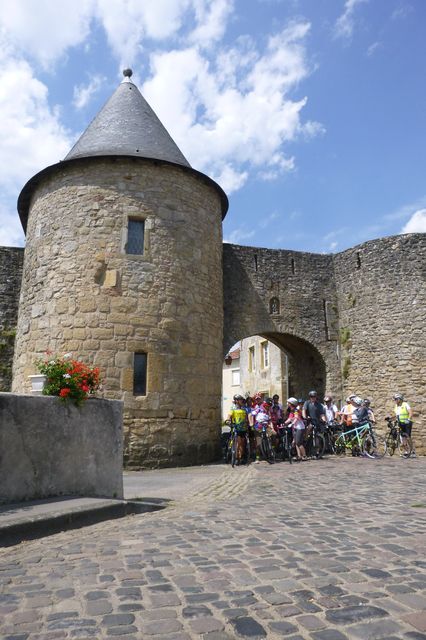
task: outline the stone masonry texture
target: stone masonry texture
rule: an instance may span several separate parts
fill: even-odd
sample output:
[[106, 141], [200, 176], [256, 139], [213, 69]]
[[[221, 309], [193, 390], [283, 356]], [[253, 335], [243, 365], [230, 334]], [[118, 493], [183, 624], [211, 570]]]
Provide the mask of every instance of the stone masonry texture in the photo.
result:
[[426, 454], [426, 334], [425, 330], [426, 310], [426, 234], [410, 234], [371, 241], [334, 256], [334, 268], [337, 292], [344, 394], [355, 392], [372, 398], [379, 425], [383, 425], [385, 415], [393, 415], [394, 403], [392, 397], [395, 392], [402, 393], [414, 409], [414, 424], [413, 433], [417, 452]]
[[[224, 354], [239, 339], [255, 335], [261, 335], [285, 350], [289, 358], [289, 394], [298, 397], [306, 397], [310, 389], [316, 389], [320, 395], [329, 390], [341, 397], [341, 379], [340, 366], [337, 350], [337, 326], [327, 327], [325, 308], [326, 303], [336, 307], [337, 299], [334, 277], [332, 256], [277, 250], [264, 249], [224, 244], [223, 276], [225, 317], [224, 336]], [[271, 313], [270, 302], [273, 297], [279, 300], [279, 313]]]
[[[101, 368], [104, 379], [103, 397], [124, 400], [124, 458], [127, 468], [195, 464], [214, 459], [218, 453], [222, 357], [237, 340], [259, 334], [282, 348], [288, 356], [289, 394], [305, 398], [310, 389], [331, 393], [341, 402], [350, 391], [371, 399], [381, 432], [385, 429], [384, 417], [393, 411], [392, 394], [402, 391], [414, 408], [414, 436], [418, 453], [426, 453], [425, 408], [425, 372], [426, 234], [410, 234], [375, 240], [334, 255], [325, 255], [222, 244], [220, 196], [198, 173], [150, 160], [111, 157], [71, 161], [45, 175], [33, 192], [30, 209], [15, 351], [13, 391], [28, 392], [28, 375], [34, 373], [34, 360], [48, 349], [55, 352], [68, 352]], [[128, 218], [145, 219], [145, 248], [143, 256], [125, 255]], [[133, 357], [138, 352], [148, 353], [147, 395], [133, 395]], [[13, 255], [16, 265], [8, 268], [18, 284], [21, 250], [3, 249], [2, 256]], [[16, 297], [3, 296], [0, 309], [16, 309]]]
[[24, 249], [20, 248], [0, 247], [0, 391], [10, 391], [12, 379], [12, 364], [15, 333], [18, 313], [19, 295], [21, 285], [23, 258], [24, 260]]
[[[217, 191], [196, 174], [171, 165], [137, 159], [96, 158], [68, 163], [44, 179], [33, 194], [30, 210], [14, 364], [13, 391], [22, 393], [28, 390], [28, 375], [34, 373], [34, 360], [48, 350], [58, 353], [72, 352], [75, 357], [100, 367], [104, 382], [104, 397], [124, 400], [124, 456], [127, 466], [137, 468], [196, 463], [211, 460], [217, 453], [220, 418], [221, 358], [223, 324], [221, 203]], [[140, 257], [125, 254], [128, 218], [145, 220], [145, 251]], [[147, 395], [133, 395], [133, 357], [138, 352], [148, 353]]]

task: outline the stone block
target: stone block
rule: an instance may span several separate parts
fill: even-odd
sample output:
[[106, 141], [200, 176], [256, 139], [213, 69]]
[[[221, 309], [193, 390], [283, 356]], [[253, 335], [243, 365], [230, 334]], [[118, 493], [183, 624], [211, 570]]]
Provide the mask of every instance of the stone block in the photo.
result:
[[19, 395], [0, 393], [0, 439], [3, 451], [7, 451], [7, 456], [3, 455], [0, 461], [0, 502], [32, 500], [61, 495], [79, 495], [121, 498], [123, 494], [122, 475], [122, 402], [99, 399], [88, 399], [80, 408], [70, 403], [64, 404], [56, 397]]

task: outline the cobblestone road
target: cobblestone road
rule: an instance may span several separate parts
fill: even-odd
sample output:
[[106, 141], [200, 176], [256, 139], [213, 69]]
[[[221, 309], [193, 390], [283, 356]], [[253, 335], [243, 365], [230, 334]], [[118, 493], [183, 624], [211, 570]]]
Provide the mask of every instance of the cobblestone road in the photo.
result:
[[163, 511], [106, 522], [0, 550], [0, 634], [1, 640], [95, 638], [171, 640], [249, 638], [334, 640], [383, 638], [387, 640], [426, 639], [426, 498], [424, 488], [426, 458], [413, 460], [387, 459], [377, 461], [358, 459], [312, 461], [298, 464], [254, 465], [233, 469], [225, 467], [208, 488], [195, 489]]

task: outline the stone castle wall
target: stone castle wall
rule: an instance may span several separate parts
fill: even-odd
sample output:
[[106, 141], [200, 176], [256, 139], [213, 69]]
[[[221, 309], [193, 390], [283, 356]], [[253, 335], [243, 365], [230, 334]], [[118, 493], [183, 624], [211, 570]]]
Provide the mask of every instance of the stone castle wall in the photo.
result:
[[1, 247], [0, 250], [0, 391], [10, 391], [12, 380], [12, 366], [14, 346], [15, 332], [18, 314], [19, 295], [20, 291], [24, 256], [24, 248], [19, 248]]
[[334, 280], [332, 256], [281, 250], [275, 250], [224, 244], [224, 256], [223, 275], [225, 320], [224, 335], [224, 353], [239, 339], [255, 335], [262, 335], [285, 350], [289, 359], [289, 394], [298, 397], [306, 397], [309, 391], [314, 388], [322, 395], [326, 390], [341, 398], [341, 376], [337, 345], [338, 331], [336, 314], [337, 308], [336, 286]]
[[386, 431], [385, 416], [393, 414], [394, 403], [391, 396], [396, 392], [403, 393], [414, 409], [414, 434], [417, 451], [426, 454], [426, 338], [425, 334], [426, 302], [426, 234], [408, 234], [371, 241], [334, 256], [334, 266], [337, 292], [344, 391], [345, 395], [353, 392], [372, 399], [376, 417], [381, 431]]
[[[380, 429], [385, 429], [383, 418], [393, 410], [392, 393], [403, 392], [415, 411], [415, 440], [418, 453], [426, 453], [425, 412], [425, 271], [426, 235], [412, 234], [371, 241], [333, 256], [223, 244], [223, 278], [225, 319], [223, 351], [217, 347], [222, 335], [222, 282], [219, 202], [213, 211], [205, 205], [212, 199], [212, 189], [181, 169], [129, 160], [120, 168], [112, 161], [102, 161], [78, 164], [46, 182], [37, 192], [32, 209], [19, 324], [19, 346], [16, 353], [16, 379], [14, 389], [28, 391], [27, 376], [34, 372], [34, 358], [47, 350], [72, 353], [100, 366], [105, 376], [105, 397], [125, 399], [125, 462], [130, 467], [193, 463], [213, 458], [220, 415], [220, 377], [223, 354], [240, 338], [261, 334], [285, 350], [289, 358], [289, 395], [304, 396], [310, 388], [333, 393], [338, 400], [353, 392], [372, 398]], [[6, 248], [0, 251], [3, 292], [0, 312], [10, 328], [16, 309], [23, 250]], [[142, 258], [123, 254], [127, 216], [145, 216], [147, 229], [146, 252]], [[132, 395], [133, 352], [148, 351], [148, 396]]]
[[[34, 372], [33, 360], [48, 349], [58, 353], [71, 352], [75, 356], [100, 367], [104, 380], [104, 397], [124, 400], [125, 461], [128, 467], [147, 467], [201, 463], [212, 459], [216, 453], [220, 421], [221, 355], [223, 322], [221, 207], [218, 192], [193, 173], [174, 166], [149, 161], [111, 158], [83, 160], [66, 164], [38, 186], [33, 196], [29, 219], [14, 368], [14, 392], [28, 391], [28, 375]], [[143, 256], [125, 255], [127, 217], [145, 218], [145, 251]], [[148, 359], [147, 396], [133, 396], [133, 358], [135, 352], [146, 352]]]

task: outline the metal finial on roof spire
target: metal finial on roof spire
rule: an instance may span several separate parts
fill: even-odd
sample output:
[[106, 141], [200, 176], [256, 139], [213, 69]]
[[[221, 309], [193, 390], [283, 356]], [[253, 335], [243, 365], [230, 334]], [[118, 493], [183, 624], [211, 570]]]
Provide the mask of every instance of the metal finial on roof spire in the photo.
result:
[[132, 69], [128, 68], [127, 68], [123, 70], [123, 76], [126, 77], [130, 78], [133, 74], [133, 73]]

